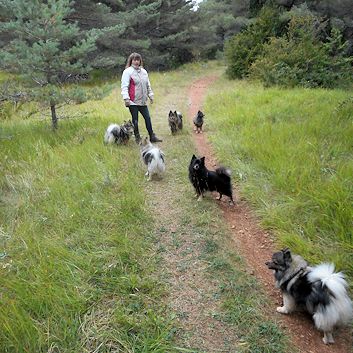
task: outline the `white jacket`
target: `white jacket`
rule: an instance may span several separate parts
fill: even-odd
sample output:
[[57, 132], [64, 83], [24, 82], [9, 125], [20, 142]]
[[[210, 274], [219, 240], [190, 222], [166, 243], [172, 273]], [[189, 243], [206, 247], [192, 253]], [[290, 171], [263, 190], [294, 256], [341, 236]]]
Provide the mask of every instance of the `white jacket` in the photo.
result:
[[121, 82], [121, 93], [124, 100], [129, 99], [131, 105], [147, 105], [147, 98], [153, 99], [153, 92], [150, 83], [147, 71], [143, 68], [140, 67], [136, 69], [132, 65], [124, 70], [122, 75]]

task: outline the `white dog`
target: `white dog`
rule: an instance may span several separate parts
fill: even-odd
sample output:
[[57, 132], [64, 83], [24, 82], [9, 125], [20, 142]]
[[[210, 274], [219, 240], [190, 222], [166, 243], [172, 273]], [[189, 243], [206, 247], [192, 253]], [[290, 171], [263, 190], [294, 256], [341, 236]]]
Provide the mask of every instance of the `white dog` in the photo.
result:
[[148, 176], [148, 180], [152, 179], [153, 175], [157, 175], [161, 178], [165, 171], [165, 167], [164, 154], [159, 148], [155, 146], [149, 141], [148, 137], [146, 137], [141, 140], [140, 145], [141, 153], [141, 157], [145, 165], [147, 165], [147, 171], [145, 175]]

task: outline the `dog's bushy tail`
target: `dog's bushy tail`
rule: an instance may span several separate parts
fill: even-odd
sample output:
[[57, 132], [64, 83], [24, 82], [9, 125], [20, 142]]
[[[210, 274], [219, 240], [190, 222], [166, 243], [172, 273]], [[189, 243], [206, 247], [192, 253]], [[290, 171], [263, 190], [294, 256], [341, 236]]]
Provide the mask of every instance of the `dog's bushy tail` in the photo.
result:
[[118, 136], [120, 131], [120, 127], [116, 124], [110, 124], [107, 129], [104, 136], [104, 143], [108, 144], [113, 143]]
[[178, 122], [178, 129], [181, 130], [183, 129], [183, 121], [182, 114], [179, 112], [177, 112]]
[[323, 286], [325, 286], [332, 292], [339, 295], [346, 294], [347, 283], [344, 278], [344, 273], [340, 272], [335, 273], [334, 264], [330, 263], [323, 263], [313, 268], [311, 272], [308, 274], [308, 278], [311, 283], [313, 283], [317, 281], [321, 281]]
[[164, 155], [162, 151], [155, 149], [151, 154], [151, 158], [148, 168], [151, 174], [155, 173], [161, 175], [165, 172], [165, 168]]
[[231, 173], [230, 169], [224, 167], [220, 167], [216, 169], [216, 173], [220, 176], [226, 177], [226, 178], [230, 179], [231, 177]]
[[[353, 317], [353, 308], [352, 303], [347, 293], [346, 289], [348, 285], [342, 272], [336, 272], [333, 263], [323, 263], [313, 268], [308, 274], [308, 278], [309, 282], [314, 283], [318, 281], [322, 282], [322, 288], [326, 287], [330, 293], [330, 304], [326, 306], [323, 312], [324, 316], [324, 320], [320, 319], [321, 325], [325, 326], [329, 321], [336, 324], [340, 323], [345, 324], [350, 322]], [[314, 315], [320, 316], [320, 312]], [[315, 322], [319, 319], [314, 317]]]

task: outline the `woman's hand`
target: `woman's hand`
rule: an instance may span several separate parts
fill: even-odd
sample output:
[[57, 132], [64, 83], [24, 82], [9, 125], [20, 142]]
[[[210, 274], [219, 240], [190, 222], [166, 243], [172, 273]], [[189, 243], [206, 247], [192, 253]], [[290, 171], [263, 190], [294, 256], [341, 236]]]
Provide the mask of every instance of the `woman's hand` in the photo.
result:
[[150, 98], [150, 104], [153, 104], [153, 98]]
[[130, 106], [130, 100], [129, 99], [125, 99], [124, 102], [125, 102], [125, 106], [128, 107]]

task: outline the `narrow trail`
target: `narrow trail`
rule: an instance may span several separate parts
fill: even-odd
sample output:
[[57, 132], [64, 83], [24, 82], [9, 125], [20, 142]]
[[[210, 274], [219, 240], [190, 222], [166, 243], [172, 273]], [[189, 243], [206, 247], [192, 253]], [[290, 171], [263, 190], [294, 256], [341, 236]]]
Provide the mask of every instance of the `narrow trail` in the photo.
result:
[[[228, 225], [229, 231], [233, 240], [234, 247], [239, 250], [254, 275], [260, 282], [264, 286], [266, 294], [270, 297], [273, 304], [272, 311], [267, 313], [268, 316], [278, 315], [283, 328], [287, 333], [298, 350], [303, 353], [348, 353], [353, 352], [353, 342], [350, 329], [339, 330], [335, 337], [336, 344], [328, 346], [324, 345], [322, 341], [322, 334], [315, 329], [310, 317], [302, 313], [296, 313], [286, 316], [276, 313], [276, 307], [283, 304], [279, 291], [274, 288], [274, 281], [272, 271], [268, 270], [264, 263], [271, 258], [273, 252], [279, 250], [275, 247], [273, 237], [261, 228], [258, 221], [246, 201], [240, 198], [239, 191], [235, 186], [234, 191], [236, 205], [231, 208], [226, 201], [226, 199], [219, 203], [224, 217]], [[188, 117], [191, 121], [193, 117], [202, 106], [208, 88], [217, 78], [217, 76], [211, 76], [197, 80], [191, 84], [188, 95], [189, 101]], [[205, 121], [206, 132], [199, 134], [194, 133], [194, 139], [197, 150], [200, 156], [206, 156], [206, 165], [211, 169], [218, 165], [213, 149], [207, 139], [207, 120], [212, 118], [206, 116]]]
[[[188, 206], [183, 205], [182, 195], [190, 196], [191, 186], [183, 179], [177, 181], [172, 168], [181, 168], [186, 171], [185, 165], [178, 166], [177, 156], [173, 155], [173, 144], [185, 144], [185, 135], [170, 137], [170, 133], [166, 126], [167, 117], [166, 113], [177, 99], [171, 92], [158, 106], [156, 114], [162, 116], [164, 120], [154, 121], [155, 130], [164, 138], [159, 147], [166, 153], [167, 167], [167, 174], [162, 180], [146, 182], [146, 188], [148, 207], [155, 217], [157, 226], [155, 232], [158, 238], [156, 245], [156, 251], [161, 258], [163, 267], [162, 271], [163, 281], [167, 284], [168, 292], [167, 302], [171, 312], [175, 313], [178, 329], [175, 335], [176, 339], [176, 346], [181, 347], [189, 352], [202, 352], [206, 353], [215, 352], [234, 352], [239, 342], [236, 333], [232, 327], [218, 318], [215, 314], [221, 311], [221, 300], [218, 294], [219, 290], [219, 282], [208, 275], [207, 268], [209, 264], [202, 258], [202, 250], [205, 240], [205, 235], [195, 230], [190, 221], [185, 219], [185, 213]], [[186, 142], [190, 145], [190, 139]]]
[[237, 338], [231, 327], [214, 317], [213, 313], [220, 311], [220, 302], [217, 298], [218, 286], [217, 282], [209, 278], [206, 274], [208, 264], [202, 260], [201, 253], [202, 235], [190, 232], [182, 225], [183, 215], [179, 213], [173, 199], [160, 196], [159, 185], [151, 183], [148, 188], [150, 193], [154, 196], [149, 206], [154, 211], [168, 210], [167, 215], [159, 218], [159, 238], [158, 243], [163, 262], [164, 280], [167, 284], [168, 292], [168, 304], [172, 312], [176, 313], [178, 325], [178, 331], [176, 335], [177, 346], [189, 349], [193, 352], [233, 352], [238, 343]]

